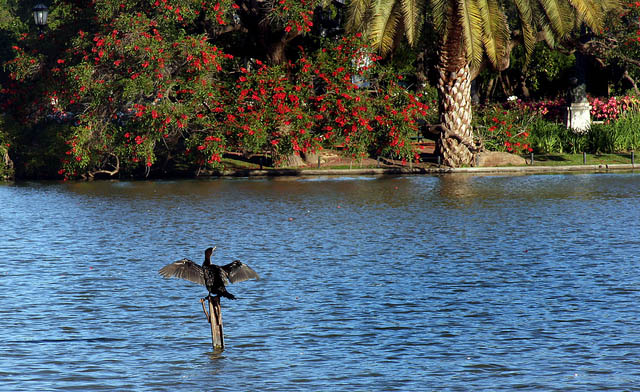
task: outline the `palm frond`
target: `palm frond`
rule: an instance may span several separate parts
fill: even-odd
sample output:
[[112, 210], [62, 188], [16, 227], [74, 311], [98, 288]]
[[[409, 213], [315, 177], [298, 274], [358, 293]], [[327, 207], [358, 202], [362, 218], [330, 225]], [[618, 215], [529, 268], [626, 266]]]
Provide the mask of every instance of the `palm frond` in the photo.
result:
[[591, 0], [567, 0], [571, 5], [577, 12], [579, 16], [590, 28], [595, 29], [599, 29], [601, 25], [602, 21], [604, 15], [601, 11], [600, 7], [598, 7], [598, 2]]
[[563, 17], [566, 14], [562, 12], [562, 7], [559, 0], [540, 0], [540, 4], [543, 10], [547, 20], [555, 34], [560, 37], [564, 36], [567, 32], [568, 29], [564, 22]]
[[556, 45], [556, 41], [555, 36], [553, 32], [547, 24], [543, 24], [541, 27], [542, 34], [544, 38], [545, 41], [550, 48], [554, 48]]
[[478, 3], [483, 24], [483, 42], [486, 54], [493, 65], [496, 66], [506, 53], [506, 49], [509, 38], [509, 32], [506, 17], [500, 8], [496, 0], [478, 0]]
[[448, 12], [449, 4], [448, 0], [430, 0], [430, 4], [432, 20], [433, 24], [435, 28], [440, 34], [444, 36], [446, 31], [446, 24]]
[[349, 32], [364, 32], [366, 29], [366, 25], [368, 21], [369, 13], [371, 9], [374, 5], [374, 0], [351, 0], [348, 7], [347, 12], [347, 16], [345, 28]]
[[532, 53], [535, 47], [536, 43], [536, 32], [534, 27], [533, 12], [532, 4], [527, 0], [514, 0], [521, 24], [525, 51], [528, 55]]
[[401, 10], [398, 2], [381, 2], [377, 3], [380, 5], [376, 13], [373, 17], [369, 34], [371, 45], [379, 52], [383, 55], [387, 54], [393, 47], [398, 28], [401, 22]]
[[422, 24], [421, 22], [423, 9], [424, 9], [424, 0], [400, 0], [403, 17], [403, 24], [405, 28], [405, 34], [410, 45], [414, 46], [419, 36]]
[[479, 7], [476, 0], [458, 0], [458, 15], [462, 30], [465, 50], [467, 57], [474, 65], [478, 65], [482, 62], [483, 56], [483, 25]]

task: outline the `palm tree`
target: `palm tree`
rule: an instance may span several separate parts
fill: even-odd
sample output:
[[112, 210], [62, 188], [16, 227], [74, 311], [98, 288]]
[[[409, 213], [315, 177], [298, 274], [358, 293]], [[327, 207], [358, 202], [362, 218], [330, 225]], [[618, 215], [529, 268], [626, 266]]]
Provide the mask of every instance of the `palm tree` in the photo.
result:
[[595, 30], [599, 29], [605, 14], [621, 4], [621, 0], [515, 0], [508, 2], [501, 0], [350, 0], [347, 24], [347, 30], [366, 32], [377, 49], [383, 54], [392, 50], [399, 36], [405, 35], [410, 44], [415, 44], [426, 19], [428, 9], [432, 24], [439, 36], [439, 74], [438, 89], [440, 97], [440, 116], [438, 150], [446, 166], [455, 167], [469, 164], [478, 148], [473, 138], [471, 96], [471, 70], [487, 60], [496, 68], [503, 69], [509, 54], [509, 44], [512, 37], [505, 11], [505, 5], [511, 5], [518, 20], [522, 39], [527, 53], [531, 53], [536, 43], [543, 38], [551, 45], [583, 23]]

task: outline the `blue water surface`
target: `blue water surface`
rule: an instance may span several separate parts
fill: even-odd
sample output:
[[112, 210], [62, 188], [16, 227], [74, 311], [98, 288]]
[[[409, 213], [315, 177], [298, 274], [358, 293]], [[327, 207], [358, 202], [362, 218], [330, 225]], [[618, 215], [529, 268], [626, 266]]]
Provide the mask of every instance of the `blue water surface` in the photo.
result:
[[[38, 390], [385, 391], [535, 391], [640, 390], [640, 174], [605, 174], [514, 176], [337, 177], [197, 180], [134, 182], [24, 183], [0, 185], [0, 390]], [[212, 351], [210, 331], [199, 300], [207, 291], [185, 280], [160, 278], [157, 271], [167, 263], [186, 257], [200, 263], [208, 246], [218, 246], [213, 258], [222, 265], [238, 258], [253, 267], [263, 278], [227, 287], [239, 300], [222, 302], [226, 349], [221, 353]]]

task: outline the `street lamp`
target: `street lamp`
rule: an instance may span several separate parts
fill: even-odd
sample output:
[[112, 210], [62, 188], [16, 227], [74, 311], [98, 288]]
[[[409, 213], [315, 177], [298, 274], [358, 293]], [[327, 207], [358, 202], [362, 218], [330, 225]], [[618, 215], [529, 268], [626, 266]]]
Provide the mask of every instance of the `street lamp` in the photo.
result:
[[38, 28], [41, 32], [47, 21], [48, 11], [48, 7], [45, 5], [41, 3], [40, 3], [33, 7], [33, 14], [36, 26], [38, 26]]

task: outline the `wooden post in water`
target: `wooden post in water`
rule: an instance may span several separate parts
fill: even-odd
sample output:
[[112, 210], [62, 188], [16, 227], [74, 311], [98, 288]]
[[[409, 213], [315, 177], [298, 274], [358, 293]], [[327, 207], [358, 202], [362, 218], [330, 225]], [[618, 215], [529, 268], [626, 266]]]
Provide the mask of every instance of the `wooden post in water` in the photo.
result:
[[224, 343], [223, 326], [220, 302], [220, 296], [212, 297], [210, 294], [206, 299], [208, 303], [209, 312], [207, 313], [204, 307], [204, 299], [201, 299], [201, 301], [205, 315], [206, 315], [211, 327], [212, 341], [213, 350], [224, 350]]
[[224, 343], [223, 326], [220, 301], [220, 296], [216, 296], [214, 297], [208, 296], [210, 318], [210, 322], [212, 335], [212, 344], [215, 351], [217, 349], [222, 350], [224, 349]]

